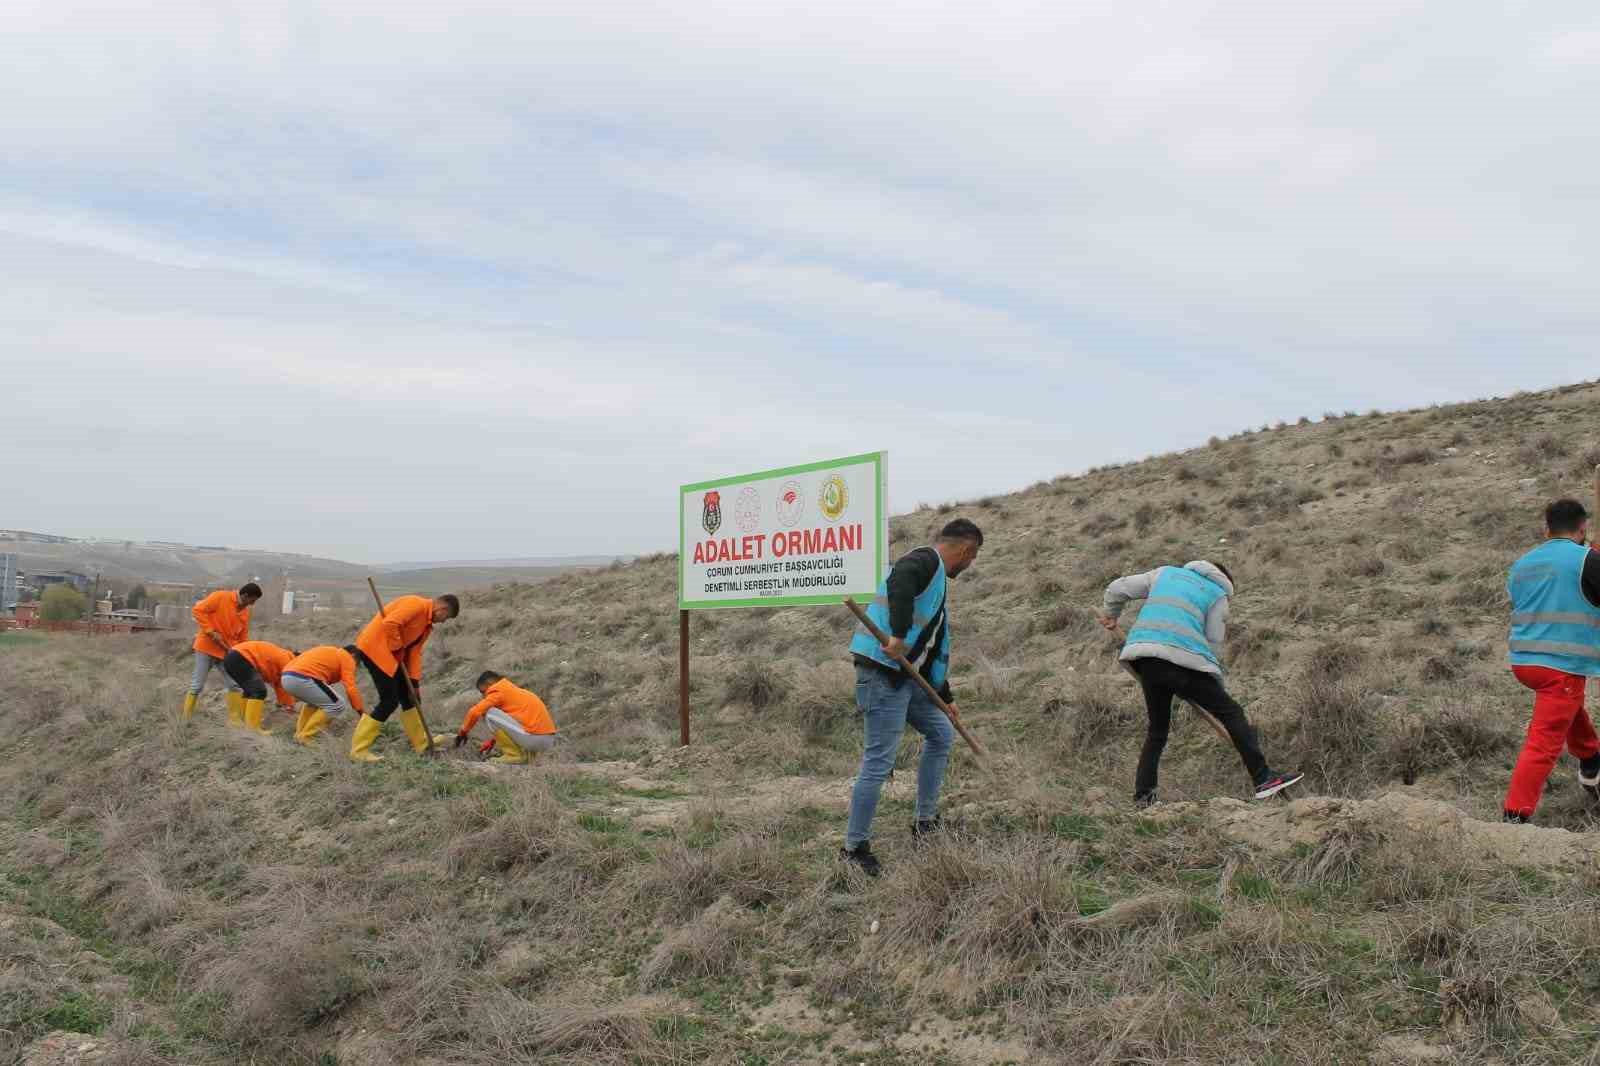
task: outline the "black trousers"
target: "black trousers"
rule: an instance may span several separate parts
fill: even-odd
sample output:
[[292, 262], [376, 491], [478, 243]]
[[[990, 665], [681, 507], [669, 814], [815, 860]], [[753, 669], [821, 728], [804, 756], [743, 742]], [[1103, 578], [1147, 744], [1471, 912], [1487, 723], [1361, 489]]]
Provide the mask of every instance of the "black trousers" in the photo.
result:
[[1142, 658], [1132, 661], [1147, 703], [1148, 727], [1136, 774], [1135, 797], [1140, 797], [1155, 791], [1160, 758], [1168, 739], [1173, 697], [1180, 697], [1210, 713], [1226, 730], [1254, 783], [1260, 782], [1267, 772], [1267, 764], [1256, 735], [1242, 708], [1226, 691], [1217, 675], [1189, 669], [1157, 658]]
[[222, 668], [241, 688], [246, 699], [264, 701], [268, 695], [268, 690], [264, 680], [251, 662], [237, 651], [229, 650], [222, 661]]
[[407, 711], [415, 706], [409, 695], [409, 689], [402, 679], [402, 667], [398, 665], [394, 675], [387, 674], [363, 653], [357, 652], [358, 656], [367, 669], [378, 694], [378, 704], [367, 713], [377, 721], [384, 723], [397, 707]]

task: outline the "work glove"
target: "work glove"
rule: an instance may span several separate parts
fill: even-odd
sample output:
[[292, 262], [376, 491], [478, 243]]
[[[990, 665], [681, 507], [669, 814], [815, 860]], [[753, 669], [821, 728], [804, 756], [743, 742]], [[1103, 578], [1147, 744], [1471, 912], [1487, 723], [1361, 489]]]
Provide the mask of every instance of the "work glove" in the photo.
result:
[[459, 732], [456, 736], [452, 746], [455, 748], [459, 748], [465, 744], [469, 738], [469, 734], [465, 732]]
[[495, 743], [495, 738], [491, 737], [482, 744], [479, 749], [479, 753], [480, 757], [485, 757], [494, 749]]

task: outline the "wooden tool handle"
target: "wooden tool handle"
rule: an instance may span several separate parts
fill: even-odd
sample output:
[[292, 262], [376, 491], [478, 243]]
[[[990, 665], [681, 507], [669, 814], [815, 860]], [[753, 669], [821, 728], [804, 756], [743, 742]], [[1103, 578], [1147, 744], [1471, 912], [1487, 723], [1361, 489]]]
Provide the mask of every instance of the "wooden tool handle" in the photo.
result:
[[[916, 669], [903, 653], [893, 653], [893, 657], [906, 673], [917, 683], [948, 718], [959, 734], [983, 763], [988, 753], [973, 735], [969, 733], [961, 721], [959, 715], [941, 696], [928, 680]], [[878, 627], [854, 599], [846, 597], [844, 603], [880, 645], [886, 647], [891, 638]]]

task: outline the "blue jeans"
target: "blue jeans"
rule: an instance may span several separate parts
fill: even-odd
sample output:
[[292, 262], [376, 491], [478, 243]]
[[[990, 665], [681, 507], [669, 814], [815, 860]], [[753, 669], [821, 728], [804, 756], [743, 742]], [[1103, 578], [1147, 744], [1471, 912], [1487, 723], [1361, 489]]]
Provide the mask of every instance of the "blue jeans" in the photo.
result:
[[883, 671], [857, 665], [855, 697], [864, 725], [864, 752], [853, 788], [845, 843], [848, 849], [868, 841], [882, 786], [892, 771], [903, 730], [908, 723], [925, 738], [917, 778], [916, 820], [930, 820], [938, 815], [938, 798], [955, 732], [947, 717], [914, 681], [908, 680], [896, 686], [892, 677]]

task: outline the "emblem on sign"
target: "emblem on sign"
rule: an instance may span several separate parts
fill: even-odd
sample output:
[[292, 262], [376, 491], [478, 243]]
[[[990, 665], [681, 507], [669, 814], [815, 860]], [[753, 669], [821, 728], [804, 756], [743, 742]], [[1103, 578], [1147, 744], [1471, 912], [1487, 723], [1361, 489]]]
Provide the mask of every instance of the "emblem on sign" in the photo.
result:
[[789, 480], [780, 487], [776, 501], [776, 513], [779, 523], [785, 528], [794, 528], [803, 517], [805, 500], [801, 483], [797, 480]]
[[754, 532], [760, 524], [761, 514], [761, 504], [759, 492], [752, 486], [747, 486], [740, 491], [735, 503], [735, 518], [741, 529], [747, 533]]
[[818, 496], [818, 507], [824, 518], [831, 522], [837, 521], [847, 511], [849, 500], [849, 493], [847, 484], [841, 476], [834, 474], [824, 479], [819, 487]]
[[722, 514], [720, 502], [720, 494], [716, 491], [708, 491], [704, 496], [703, 500], [702, 523], [703, 527], [709, 535], [713, 535], [720, 529], [722, 522]]

